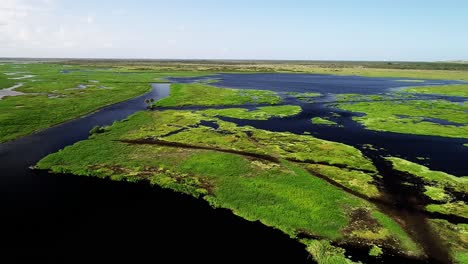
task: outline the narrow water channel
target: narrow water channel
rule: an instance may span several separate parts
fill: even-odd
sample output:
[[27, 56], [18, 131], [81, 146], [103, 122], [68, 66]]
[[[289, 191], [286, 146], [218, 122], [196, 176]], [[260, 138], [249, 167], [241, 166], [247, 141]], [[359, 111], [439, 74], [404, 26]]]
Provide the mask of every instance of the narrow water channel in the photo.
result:
[[181, 194], [140, 183], [115, 182], [91, 177], [82, 177], [70, 175], [54, 175], [28, 169], [44, 156], [88, 137], [89, 130], [96, 125], [109, 125], [145, 108], [144, 99], [149, 98], [159, 99], [168, 96], [169, 84], [153, 84], [152, 91], [136, 98], [109, 106], [89, 115], [10, 142], [0, 144], [0, 208], [1, 212], [0, 259], [3, 263], [35, 262], [54, 263], [70, 263], [128, 261], [132, 263], [143, 263], [167, 260], [174, 262], [221, 262], [225, 261], [250, 262], [280, 261], [290, 263], [308, 263], [312, 262], [302, 245], [278, 231], [267, 227], [257, 222], [248, 222], [234, 215], [227, 210], [212, 209], [206, 202]]

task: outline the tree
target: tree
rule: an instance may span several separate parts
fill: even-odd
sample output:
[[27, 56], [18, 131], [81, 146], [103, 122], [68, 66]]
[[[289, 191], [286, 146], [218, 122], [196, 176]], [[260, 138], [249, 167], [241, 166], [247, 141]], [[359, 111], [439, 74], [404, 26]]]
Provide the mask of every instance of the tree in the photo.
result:
[[148, 98], [150, 99], [145, 99], [146, 108], [149, 109], [153, 109], [154, 105], [153, 107], [154, 99], [152, 98]]

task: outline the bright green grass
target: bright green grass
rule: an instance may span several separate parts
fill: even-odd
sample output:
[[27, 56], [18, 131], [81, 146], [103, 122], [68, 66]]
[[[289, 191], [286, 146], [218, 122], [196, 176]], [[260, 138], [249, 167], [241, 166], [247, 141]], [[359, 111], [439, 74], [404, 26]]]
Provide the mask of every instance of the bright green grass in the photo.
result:
[[[340, 103], [336, 106], [342, 109], [366, 114], [361, 117], [353, 117], [353, 119], [362, 124], [368, 129], [380, 131], [385, 131], [401, 133], [450, 137], [468, 138], [468, 103], [460, 104], [442, 100], [425, 101], [419, 100], [411, 101], [391, 101], [369, 102], [345, 103]], [[424, 120], [424, 118], [433, 118], [440, 119], [459, 124], [459, 126], [451, 125], [443, 125], [433, 122]]]
[[433, 171], [426, 167], [403, 159], [394, 157], [387, 157], [386, 159], [392, 162], [394, 169], [400, 171], [409, 173], [420, 178], [425, 182], [429, 183], [436, 186], [447, 187], [454, 189], [456, 191], [461, 192], [468, 193], [468, 177], [457, 177], [444, 172], [438, 171]]
[[[231, 209], [235, 214], [252, 221], [258, 220], [265, 224], [279, 229], [294, 238], [300, 232], [330, 240], [342, 242], [362, 238], [358, 235], [370, 233], [366, 225], [354, 224], [349, 216], [355, 209], [373, 212], [369, 218], [376, 222], [382, 235], [375, 239], [363, 236], [361, 241], [370, 245], [377, 243], [385, 245], [386, 241], [401, 241], [400, 250], [408, 254], [414, 254], [413, 245], [407, 241], [411, 239], [400, 230], [392, 219], [379, 212], [375, 206], [364, 200], [347, 193], [306, 171], [297, 164], [283, 160], [278, 163], [219, 151], [201, 150], [180, 147], [175, 148], [149, 144], [134, 145], [117, 141], [129, 134], [137, 134], [148, 130], [140, 129], [153, 121], [163, 128], [158, 131], [163, 133], [184, 125], [197, 123], [198, 114], [185, 111], [186, 119], [182, 111], [165, 111], [163, 112], [140, 112], [123, 121], [104, 129], [104, 133], [94, 134], [87, 140], [79, 142], [45, 158], [37, 164], [37, 168], [50, 170], [57, 173], [69, 173], [86, 176], [109, 177], [114, 180], [140, 181], [145, 180], [155, 184], [206, 199], [213, 206]], [[264, 146], [275, 148], [287, 142], [275, 140], [275, 142], [263, 142]], [[354, 233], [345, 231], [352, 224]], [[230, 125], [224, 122], [222, 130]], [[211, 134], [204, 134], [205, 138], [210, 138]], [[209, 147], [219, 147], [210, 143]], [[319, 141], [312, 141], [318, 144], [324, 144]]]
[[279, 106], [270, 106], [258, 107], [257, 109], [250, 111], [248, 109], [242, 108], [216, 109], [210, 109], [198, 112], [204, 115], [212, 117], [216, 116], [220, 116], [234, 118], [242, 119], [259, 120], [266, 120], [273, 117], [284, 117], [293, 116], [299, 114], [302, 110], [300, 106], [292, 105], [281, 105]]
[[[126, 135], [123, 139], [158, 138], [167, 141], [188, 144], [196, 146], [214, 147], [228, 150], [243, 151], [309, 163], [319, 163], [375, 172], [376, 170], [371, 161], [364, 157], [358, 149], [344, 144], [319, 139], [306, 135], [298, 135], [286, 132], [281, 133], [246, 127], [239, 127], [232, 123], [219, 120], [215, 118], [202, 116], [203, 111], [198, 112], [186, 111], [154, 111], [149, 114], [155, 121], [148, 124], [144, 124]], [[194, 127], [202, 120], [209, 120], [217, 122], [219, 130], [204, 126]], [[166, 136], [169, 133], [184, 128], [178, 133]]]
[[405, 89], [406, 92], [414, 93], [431, 94], [437, 94], [442, 95], [455, 96], [468, 97], [468, 85], [444, 85], [446, 86], [442, 86], [420, 87], [416, 87]]
[[413, 255], [419, 255], [421, 250], [419, 246], [412, 240], [411, 240], [401, 226], [399, 225], [394, 221], [389, 218], [384, 214], [379, 211], [372, 211], [371, 215], [376, 219], [377, 219], [382, 226], [392, 234], [396, 237], [403, 247], [404, 248], [408, 249]]
[[376, 69], [366, 68], [362, 69], [352, 68], [346, 68], [348, 69], [332, 70], [334, 69], [326, 70], [317, 70], [314, 72], [326, 73], [340, 75], [352, 75], [370, 77], [381, 77], [398, 78], [405, 77], [403, 78], [426, 79], [431, 79], [454, 80], [468, 80], [468, 73], [465, 71], [454, 71], [432, 70], [416, 70], [410, 69], [406, 70], [396, 69]]
[[[212, 179], [213, 184], [217, 186], [215, 190], [215, 197], [210, 198], [210, 202], [218, 207], [231, 208], [234, 213], [252, 221], [261, 219], [264, 224], [276, 227], [293, 236], [297, 230], [306, 230], [315, 235], [335, 239], [344, 237], [339, 231], [346, 226], [347, 222], [343, 209], [338, 209], [345, 203], [352, 207], [360, 206], [360, 201], [342, 192], [338, 189], [332, 188], [327, 183], [320, 179], [312, 176], [301, 169], [288, 163], [284, 163], [281, 167], [252, 175], [247, 169], [249, 164], [243, 157], [222, 153], [206, 153], [192, 156], [180, 165], [183, 172], [204, 175]], [[333, 206], [337, 206], [338, 210], [327, 210]], [[326, 189], [327, 195], [319, 194]]]
[[110, 92], [106, 90], [87, 91], [82, 93], [78, 91], [73, 93], [69, 93], [67, 97], [59, 98], [50, 98], [46, 95], [29, 95], [10, 97], [6, 97], [0, 100], [0, 129], [0, 142], [14, 139], [68, 120], [83, 115], [100, 107], [128, 99], [149, 91], [150, 86], [139, 84], [133, 85], [131, 89], [124, 85]]
[[315, 117], [311, 119], [311, 121], [313, 124], [320, 125], [337, 125], [337, 123], [333, 121], [329, 120], [319, 117]]
[[460, 216], [465, 218], [468, 219], [468, 207], [465, 202], [461, 201], [457, 202], [456, 202], [441, 204], [430, 204], [426, 206], [426, 210], [430, 212], [436, 212], [444, 214], [450, 214]]
[[390, 99], [391, 98], [385, 95], [373, 95], [353, 94], [336, 94], [335, 96], [335, 100], [338, 102], [345, 102], [364, 101], [378, 101], [386, 99]]
[[444, 188], [432, 186], [425, 186], [425, 190], [424, 194], [428, 197], [435, 201], [442, 202], [446, 202], [451, 200], [452, 198], [449, 194], [445, 192]]
[[332, 246], [329, 241], [325, 240], [312, 240], [305, 242], [307, 246], [307, 251], [313, 256], [315, 261], [320, 264], [349, 264], [356, 263], [345, 257], [345, 250], [341, 248]]
[[0, 89], [9, 88], [15, 85], [17, 82], [16, 80], [12, 80], [8, 79], [8, 76], [4, 75], [0, 72]]
[[376, 257], [382, 255], [383, 253], [383, 251], [379, 246], [373, 245], [369, 251], [369, 255], [372, 256]]
[[310, 164], [305, 167], [313, 173], [316, 173], [326, 177], [354, 191], [370, 198], [378, 198], [380, 195], [380, 193], [376, 186], [371, 182], [373, 182], [373, 178], [370, 174], [359, 171], [353, 170], [344, 169], [336, 167], [317, 164]]
[[163, 107], [186, 106], [205, 106], [228, 105], [261, 104], [276, 104], [281, 102], [281, 98], [271, 91], [251, 90], [230, 89], [226, 88], [219, 88], [204, 84], [197, 83], [193, 84], [171, 84], [170, 96], [156, 102], [155, 106]]
[[[8, 64], [0, 66], [0, 76], [6, 72], [26, 72], [37, 76], [30, 79], [18, 80], [12, 83], [25, 83], [22, 87], [16, 90], [26, 93], [26, 95], [10, 97], [4, 97], [0, 102], [0, 142], [11, 140], [94, 111], [98, 108], [132, 98], [149, 91], [151, 87], [149, 83], [156, 82], [162, 77], [173, 76], [198, 76], [198, 73], [181, 73], [177, 72], [169, 73], [134, 73], [122, 74], [117, 71], [80, 67], [69, 73], [62, 73], [60, 71], [70, 69], [64, 65], [35, 63], [33, 64]], [[80, 85], [86, 85], [87, 89], [75, 89]]]

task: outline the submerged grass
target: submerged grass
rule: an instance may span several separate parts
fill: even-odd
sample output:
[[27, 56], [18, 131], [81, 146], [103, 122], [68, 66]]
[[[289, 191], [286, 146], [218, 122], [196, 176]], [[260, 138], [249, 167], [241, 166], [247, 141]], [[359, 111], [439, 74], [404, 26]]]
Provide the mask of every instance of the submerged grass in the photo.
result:
[[298, 92], [288, 92], [287, 94], [296, 98], [302, 101], [307, 102], [313, 102], [315, 97], [319, 97], [323, 95], [321, 93], [311, 92], [300, 93]]
[[387, 160], [391, 161], [394, 168], [399, 171], [408, 173], [415, 177], [417, 177], [423, 181], [425, 190], [424, 194], [438, 204], [430, 204], [426, 206], [426, 210], [430, 212], [436, 212], [444, 214], [450, 214], [468, 218], [468, 207], [463, 200], [457, 200], [458, 194], [462, 194], [464, 197], [468, 192], [468, 177], [458, 177], [439, 171], [433, 171], [426, 167], [400, 158], [392, 157], [388, 157]]
[[468, 193], [468, 177], [457, 177], [444, 172], [438, 171], [433, 171], [426, 167], [400, 158], [392, 157], [387, 157], [386, 159], [392, 162], [394, 169], [400, 171], [409, 173], [420, 178], [425, 182], [429, 183], [436, 186], [447, 187], [452, 189], [458, 192]]
[[421, 250], [420, 246], [413, 241], [407, 234], [402, 227], [390, 218], [384, 214], [379, 211], [372, 211], [371, 215], [386, 229], [383, 230], [388, 230], [389, 234], [395, 237], [402, 247], [408, 250], [411, 254], [416, 255], [421, 254]]
[[453, 224], [445, 220], [439, 219], [429, 219], [428, 221], [431, 227], [438, 235], [443, 242], [447, 247], [454, 263], [461, 264], [468, 263], [468, 224]]

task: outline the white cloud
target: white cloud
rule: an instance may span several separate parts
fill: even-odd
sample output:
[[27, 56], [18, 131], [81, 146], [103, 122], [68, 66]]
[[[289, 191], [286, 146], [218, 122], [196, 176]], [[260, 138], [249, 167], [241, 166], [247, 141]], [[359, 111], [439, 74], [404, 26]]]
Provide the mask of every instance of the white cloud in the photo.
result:
[[94, 18], [92, 16], [88, 15], [86, 19], [86, 22], [89, 24], [93, 24], [94, 20]]
[[94, 16], [87, 14], [64, 13], [63, 10], [58, 10], [60, 2], [52, 0], [1, 0], [0, 7], [0, 57], [19, 57], [36, 56], [40, 54], [45, 57], [56, 56], [65, 57], [71, 54], [77, 54], [77, 46], [79, 50], [85, 57], [87, 52], [96, 52], [100, 49], [111, 49], [114, 38], [111, 34], [101, 29], [97, 23]]

